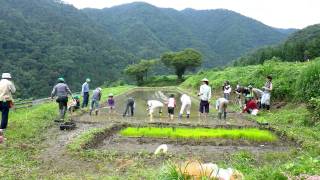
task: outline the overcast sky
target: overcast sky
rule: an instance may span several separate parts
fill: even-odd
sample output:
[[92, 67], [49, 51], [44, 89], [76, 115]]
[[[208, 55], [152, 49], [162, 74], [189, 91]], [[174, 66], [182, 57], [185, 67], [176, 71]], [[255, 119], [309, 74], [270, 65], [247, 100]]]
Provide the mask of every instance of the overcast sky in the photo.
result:
[[[232, 10], [240, 13], [246, 16], [251, 17], [273, 27], [286, 28], [303, 28], [309, 25], [320, 23], [320, 0], [140, 0], [154, 5], [160, 7], [168, 7], [180, 10], [187, 8], [202, 9], [213, 9], [222, 8]], [[117, 5], [133, 2], [136, 2], [133, 0], [62, 0], [79, 8], [87, 8], [85, 7], [98, 8], [111, 7]]]

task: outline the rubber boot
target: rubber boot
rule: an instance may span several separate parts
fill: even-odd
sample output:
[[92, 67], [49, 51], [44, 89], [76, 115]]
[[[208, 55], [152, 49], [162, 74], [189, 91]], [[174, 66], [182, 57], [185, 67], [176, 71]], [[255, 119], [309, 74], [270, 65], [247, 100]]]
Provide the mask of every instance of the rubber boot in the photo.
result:
[[190, 114], [187, 114], [187, 119], [191, 118], [190, 117]]
[[95, 114], [98, 115], [98, 110], [97, 111], [96, 109]]
[[182, 114], [179, 114], [178, 119], [181, 120], [182, 118]]
[[266, 105], [266, 109], [269, 110], [270, 110], [270, 105]]
[[224, 112], [224, 120], [226, 120], [227, 112]]
[[221, 119], [222, 117], [222, 113], [219, 112], [218, 114], [218, 118]]
[[92, 110], [90, 110], [89, 114], [91, 117], [92, 113]]

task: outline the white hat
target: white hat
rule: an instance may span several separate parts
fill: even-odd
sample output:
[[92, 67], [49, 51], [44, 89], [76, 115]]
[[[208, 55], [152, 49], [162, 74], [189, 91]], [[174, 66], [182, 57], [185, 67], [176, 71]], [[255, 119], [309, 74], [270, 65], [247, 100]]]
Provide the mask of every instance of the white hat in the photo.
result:
[[11, 74], [9, 73], [3, 73], [2, 75], [2, 79], [11, 79]]
[[210, 81], [206, 78], [205, 78], [200, 81], [204, 82], [208, 82]]
[[98, 91], [102, 91], [102, 90], [99, 86], [97, 89]]

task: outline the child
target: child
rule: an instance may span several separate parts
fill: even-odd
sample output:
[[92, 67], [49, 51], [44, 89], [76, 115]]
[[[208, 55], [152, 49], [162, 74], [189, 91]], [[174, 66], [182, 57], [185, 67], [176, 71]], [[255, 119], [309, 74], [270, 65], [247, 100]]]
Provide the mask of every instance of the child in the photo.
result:
[[176, 102], [174, 96], [174, 94], [171, 94], [168, 100], [168, 105], [167, 103], [168, 109], [168, 113], [171, 120], [173, 120], [174, 116], [174, 109], [176, 106]]
[[111, 92], [108, 97], [108, 101], [107, 102], [108, 105], [110, 110], [109, 113], [113, 113], [113, 111], [115, 107], [115, 101], [113, 97], [114, 96]]
[[99, 107], [99, 103], [101, 99], [102, 94], [101, 93], [102, 89], [98, 87], [99, 88], [96, 88], [93, 92], [91, 105], [90, 112], [90, 116], [92, 113], [92, 111], [95, 111], [95, 114], [98, 115]]
[[227, 106], [229, 102], [227, 99], [223, 98], [219, 98], [216, 102], [216, 108], [218, 111], [218, 118], [221, 119], [222, 117], [222, 113], [224, 113], [224, 118], [226, 121], [227, 111]]
[[68, 103], [68, 108], [69, 112], [73, 112], [78, 109], [80, 109], [80, 97], [78, 96], [74, 96], [72, 101], [71, 101], [69, 105]]
[[232, 89], [230, 85], [229, 81], [225, 81], [224, 84], [223, 88], [224, 98], [228, 100], [229, 100]]

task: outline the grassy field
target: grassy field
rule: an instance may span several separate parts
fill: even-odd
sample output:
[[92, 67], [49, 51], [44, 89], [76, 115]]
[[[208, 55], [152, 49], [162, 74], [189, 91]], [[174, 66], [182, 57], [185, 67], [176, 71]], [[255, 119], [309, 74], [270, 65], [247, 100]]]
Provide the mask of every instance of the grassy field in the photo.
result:
[[181, 138], [190, 139], [216, 138], [231, 139], [235, 140], [242, 139], [259, 142], [272, 142], [277, 141], [277, 137], [270, 132], [265, 130], [260, 130], [255, 128], [239, 129], [218, 129], [196, 128], [163, 128], [149, 127], [137, 128], [133, 127], [129, 127], [120, 131], [121, 136], [138, 137], [143, 137], [166, 138], [172, 138], [177, 139]]
[[[7, 139], [4, 144], [0, 144], [0, 179], [37, 179], [37, 174], [32, 174], [37, 170], [42, 163], [38, 161], [37, 157], [43, 148], [42, 145], [43, 140], [46, 139], [48, 128], [55, 126], [53, 121], [57, 116], [59, 110], [55, 102], [50, 102], [45, 104], [40, 105], [30, 108], [11, 111], [9, 115], [9, 121], [7, 130], [4, 135]], [[112, 92], [116, 95], [127, 91], [131, 89], [131, 86], [124, 86], [126, 87], [106, 88], [102, 90], [105, 95]]]

